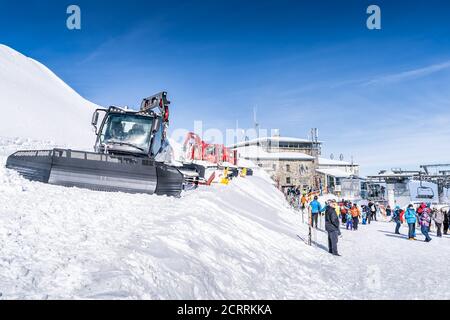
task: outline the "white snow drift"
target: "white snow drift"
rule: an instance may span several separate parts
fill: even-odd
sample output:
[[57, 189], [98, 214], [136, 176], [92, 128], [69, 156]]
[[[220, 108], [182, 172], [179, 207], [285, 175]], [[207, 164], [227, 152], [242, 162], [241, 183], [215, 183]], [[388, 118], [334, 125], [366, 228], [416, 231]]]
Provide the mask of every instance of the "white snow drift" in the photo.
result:
[[[157, 196], [99, 192], [41, 184], [25, 180], [15, 172], [4, 168], [5, 155], [17, 148], [30, 147], [35, 142], [23, 141], [1, 140], [0, 174], [0, 292], [3, 299], [60, 299], [65, 298], [116, 299], [349, 299], [450, 298], [447, 262], [450, 257], [448, 247], [450, 238], [435, 239], [430, 243], [406, 241], [406, 237], [393, 234], [394, 224], [381, 222], [362, 227], [356, 232], [343, 230], [343, 237], [338, 244], [342, 257], [336, 258], [328, 254], [326, 234], [320, 231], [313, 234], [314, 246], [309, 248], [297, 235], [306, 240], [307, 231], [300, 214], [288, 208], [282, 194], [264, 179], [257, 176], [235, 180], [227, 187], [218, 185], [183, 194], [179, 199]], [[406, 235], [406, 226], [401, 232]]]

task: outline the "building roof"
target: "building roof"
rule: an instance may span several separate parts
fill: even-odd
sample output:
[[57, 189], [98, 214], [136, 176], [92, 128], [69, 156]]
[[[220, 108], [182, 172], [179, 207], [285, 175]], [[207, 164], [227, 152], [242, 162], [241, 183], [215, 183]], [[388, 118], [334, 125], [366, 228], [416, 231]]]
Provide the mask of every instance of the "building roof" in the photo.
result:
[[267, 152], [262, 148], [255, 145], [251, 145], [246, 147], [240, 148], [238, 152], [241, 158], [252, 160], [304, 160], [311, 161], [315, 159], [315, 158], [311, 156], [304, 153], [296, 152]]
[[376, 175], [369, 176], [369, 178], [411, 178], [415, 176], [415, 174], [413, 173], [405, 172], [399, 173], [395, 173], [391, 171], [385, 171]]
[[335, 160], [324, 158], [319, 158], [319, 165], [334, 166], [358, 166], [358, 164], [354, 163], [353, 164], [349, 162], [345, 161]]
[[[312, 143], [312, 141], [307, 139], [300, 138], [286, 137], [261, 137], [259, 138], [246, 141], [242, 141], [238, 143], [230, 145], [229, 147], [231, 148], [235, 148], [240, 147], [251, 145], [255, 145], [259, 142], [264, 142], [269, 141], [281, 143], [281, 142], [285, 142], [306, 143]], [[323, 143], [320, 141], [318, 141], [318, 143]]]
[[351, 176], [352, 176], [352, 174], [342, 170], [334, 168], [330, 169], [316, 169], [317, 172], [330, 176], [332, 176], [338, 178], [347, 178]]

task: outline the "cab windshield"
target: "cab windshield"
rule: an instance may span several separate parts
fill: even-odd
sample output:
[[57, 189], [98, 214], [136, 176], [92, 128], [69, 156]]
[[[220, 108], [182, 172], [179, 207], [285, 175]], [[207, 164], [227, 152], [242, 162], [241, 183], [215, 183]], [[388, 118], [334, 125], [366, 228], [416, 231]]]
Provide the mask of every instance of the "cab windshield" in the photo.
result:
[[100, 138], [100, 144], [117, 145], [124, 146], [124, 148], [131, 148], [136, 149], [136, 151], [148, 152], [151, 135], [151, 129], [153, 120], [152, 118], [139, 115], [123, 114], [110, 114], [106, 122], [103, 127]]

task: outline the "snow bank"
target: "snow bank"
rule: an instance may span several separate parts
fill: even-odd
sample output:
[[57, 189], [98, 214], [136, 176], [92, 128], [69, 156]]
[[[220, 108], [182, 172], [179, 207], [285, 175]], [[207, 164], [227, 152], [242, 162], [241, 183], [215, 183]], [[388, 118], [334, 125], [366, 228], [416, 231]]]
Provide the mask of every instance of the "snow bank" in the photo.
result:
[[252, 168], [250, 169], [258, 168], [258, 167], [253, 161], [242, 158], [239, 158], [238, 161], [238, 165], [241, 167]]
[[0, 126], [0, 136], [9, 137], [25, 137], [37, 140], [48, 140], [61, 144], [91, 149], [95, 141], [95, 136], [90, 125], [92, 113], [96, 105], [84, 99], [47, 68], [35, 60], [31, 59], [4, 45], [0, 45], [0, 109], [2, 113], [2, 122]]
[[[30, 182], [18, 176], [16, 172], [3, 168], [6, 155], [2, 155], [0, 170], [0, 286], [3, 298], [149, 298], [154, 299], [179, 298], [188, 299], [211, 298], [312, 298], [326, 285], [315, 266], [318, 262], [315, 251], [297, 238], [295, 227], [300, 220], [286, 205], [283, 195], [271, 185], [258, 177], [234, 180], [229, 187], [216, 186], [184, 194], [181, 199], [144, 195], [102, 193], [73, 188], [67, 188]], [[13, 151], [15, 142], [2, 140], [3, 150]]]
[[[314, 247], [306, 246], [307, 229], [300, 214], [288, 208], [283, 196], [273, 185], [258, 176], [236, 179], [228, 186], [218, 185], [183, 194], [180, 199], [155, 196], [97, 192], [73, 188], [66, 188], [27, 181], [13, 171], [4, 168], [6, 155], [20, 148], [51, 148], [52, 144], [28, 140], [0, 139], [0, 271], [0, 295], [2, 299], [61, 299], [71, 298], [106, 299], [369, 299], [450, 298], [446, 264], [437, 265], [428, 263], [438, 256], [444, 261], [449, 259], [448, 238], [435, 239], [429, 244], [408, 241], [393, 234], [394, 224], [373, 223], [369, 226], [361, 226], [358, 232], [344, 231], [338, 247], [343, 257], [336, 258], [328, 254], [326, 233], [313, 230]], [[424, 274], [428, 275], [424, 281], [416, 281]]]

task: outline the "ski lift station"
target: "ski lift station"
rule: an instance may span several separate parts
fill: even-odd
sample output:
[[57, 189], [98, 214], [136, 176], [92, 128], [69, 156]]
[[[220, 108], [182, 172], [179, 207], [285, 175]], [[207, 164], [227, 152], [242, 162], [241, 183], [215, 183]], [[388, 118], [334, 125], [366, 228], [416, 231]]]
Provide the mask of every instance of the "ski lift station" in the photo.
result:
[[436, 165], [422, 165], [418, 171], [408, 171], [400, 169], [382, 170], [377, 175], [366, 177], [360, 176], [360, 166], [352, 161], [344, 161], [342, 154], [337, 161], [333, 156], [328, 159], [321, 156], [322, 142], [314, 138], [306, 139], [277, 136], [272, 137], [261, 137], [256, 139], [244, 141], [230, 146], [231, 149], [236, 151], [238, 158], [247, 161], [253, 161], [255, 165], [264, 169], [275, 182], [282, 191], [295, 186], [304, 190], [320, 191], [321, 194], [332, 194], [340, 198], [351, 200], [365, 200], [369, 199], [385, 205], [404, 207], [411, 203], [417, 203], [450, 204], [450, 164]]
[[328, 159], [321, 157], [321, 148], [322, 142], [315, 139], [306, 139], [287, 137], [276, 136], [272, 137], [263, 137], [256, 139], [245, 141], [229, 146], [236, 151], [239, 159], [250, 160], [266, 171], [277, 184], [280, 189], [285, 190], [292, 187], [298, 187], [304, 190], [311, 187], [315, 190], [320, 190], [324, 193], [330, 193], [350, 199], [359, 199], [361, 194], [362, 180], [358, 177], [359, 173], [359, 165], [352, 162], [343, 161], [343, 156], [340, 160]]
[[322, 158], [318, 158], [318, 168], [315, 172], [319, 175], [320, 185], [320, 189], [325, 193], [330, 193], [336, 195], [337, 197], [352, 200], [356, 200], [361, 199], [361, 196], [364, 192], [364, 184], [365, 178], [360, 176], [359, 173], [360, 168], [357, 163], [344, 161], [342, 156], [342, 160], [338, 160]]
[[423, 165], [419, 171], [407, 171], [399, 169], [386, 170], [380, 171], [378, 175], [367, 177], [367, 198], [381, 203], [388, 204], [392, 207], [397, 205], [404, 207], [411, 203], [415, 203], [448, 204], [450, 199], [450, 171], [444, 171], [437, 169], [448, 165]]

